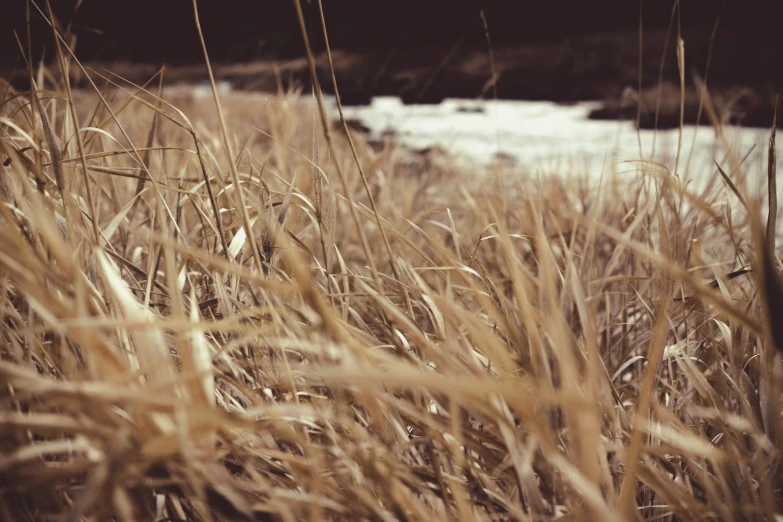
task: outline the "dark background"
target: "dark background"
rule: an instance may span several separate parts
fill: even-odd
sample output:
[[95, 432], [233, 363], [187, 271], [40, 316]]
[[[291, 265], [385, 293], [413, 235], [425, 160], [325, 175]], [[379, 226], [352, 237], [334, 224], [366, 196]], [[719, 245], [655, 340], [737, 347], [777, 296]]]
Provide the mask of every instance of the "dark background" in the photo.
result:
[[[640, 73], [644, 90], [659, 84], [659, 78], [672, 86], [680, 84], [675, 52], [677, 25], [681, 27], [686, 49], [686, 84], [694, 90], [693, 73], [704, 77], [710, 53], [709, 86], [727, 100], [737, 100], [736, 88], [742, 88], [742, 110], [767, 125], [783, 80], [782, 0], [683, 0], [677, 5], [674, 0], [395, 0], [323, 0], [331, 47], [338, 52], [334, 62], [341, 91], [347, 103], [365, 103], [374, 95], [399, 95], [407, 102], [436, 102], [446, 97], [473, 97], [486, 94], [485, 83], [491, 77], [486, 36], [480, 13], [485, 13], [500, 76], [496, 85], [498, 97], [512, 99], [543, 99], [566, 102], [590, 99], [617, 99], [626, 87], [636, 88]], [[143, 82], [162, 64], [167, 65], [166, 81], [203, 81], [203, 59], [190, 0], [52, 0], [52, 7], [62, 28], [68, 28], [77, 38], [76, 53], [82, 61], [103, 62], [109, 70], [124, 62], [124, 76]], [[289, 60], [303, 56], [304, 49], [293, 0], [199, 0], [200, 19], [212, 62], [217, 65], [216, 74], [239, 88], [274, 89], [276, 82], [272, 67], [228, 71], [219, 64]], [[26, 78], [14, 31], [26, 46], [25, 0], [0, 0], [0, 75], [13, 77], [21, 89]], [[32, 7], [32, 38], [35, 63], [43, 54], [51, 64], [54, 51], [51, 31], [40, 14]], [[301, 0], [316, 53], [324, 49], [317, 7], [308, 0]], [[307, 66], [290, 65], [284, 78], [292, 83], [309, 81]], [[319, 58], [318, 73], [327, 92], [332, 84], [325, 62]], [[638, 34], [641, 13], [644, 39], [643, 60], [639, 63]], [[674, 12], [674, 32], [667, 41], [665, 37]], [[710, 35], [717, 21], [718, 29], [713, 44]], [[616, 117], [613, 109], [604, 116]], [[440, 64], [448, 56], [448, 67]]]
[[[485, 45], [484, 29], [479, 16], [481, 8], [485, 11], [493, 44], [498, 45], [552, 41], [574, 34], [638, 29], [640, 5], [645, 29], [667, 27], [674, 3], [670, 0], [595, 0], [591, 1], [455, 0], [323, 0], [331, 46], [336, 49], [354, 49], [451, 45], [464, 34], [466, 45]], [[84, 0], [74, 13], [77, 0], [52, 0], [52, 7], [63, 25], [71, 24], [78, 39], [78, 55], [85, 60], [112, 60], [180, 64], [201, 61], [201, 53], [195, 29], [191, 2], [187, 0]], [[202, 25], [212, 58], [217, 61], [240, 61], [264, 58], [285, 58], [300, 55], [303, 49], [292, 0], [200, 0], [199, 5]], [[734, 39], [739, 53], [756, 66], [780, 69], [781, 28], [780, 1], [738, 0], [682, 0], [680, 14], [682, 27], [712, 27], [722, 9], [719, 37]], [[12, 31], [17, 30], [24, 38], [25, 18], [25, 0], [3, 0], [4, 7], [0, 11], [0, 58], [6, 67], [18, 58], [18, 50]], [[45, 47], [51, 52], [51, 38], [38, 13], [33, 9], [33, 42], [36, 55]], [[304, 0], [303, 7], [309, 21], [317, 11]], [[321, 47], [321, 38], [315, 38], [316, 47]]]

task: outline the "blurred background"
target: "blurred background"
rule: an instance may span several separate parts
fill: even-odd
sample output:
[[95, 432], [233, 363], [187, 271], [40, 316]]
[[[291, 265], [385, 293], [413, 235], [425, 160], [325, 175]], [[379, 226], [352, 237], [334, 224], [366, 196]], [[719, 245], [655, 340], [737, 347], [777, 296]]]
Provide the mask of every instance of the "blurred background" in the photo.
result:
[[[502, 97], [563, 100], [597, 99], [630, 85], [635, 87], [639, 64], [638, 33], [641, 12], [643, 31], [642, 71], [644, 84], [656, 83], [670, 21], [680, 25], [686, 45], [686, 69], [704, 75], [713, 27], [718, 23], [709, 80], [713, 86], [746, 85], [774, 91], [782, 79], [781, 41], [777, 29], [781, 20], [779, 2], [755, 0], [743, 1], [683, 0], [675, 13], [673, 1], [638, 1], [618, 0], [533, 2], [516, 0], [410, 1], [323, 0], [331, 48], [359, 55], [339, 58], [347, 95], [357, 102], [374, 94], [399, 94], [422, 101], [436, 101], [444, 96], [477, 96], [489, 78], [487, 42], [480, 13], [484, 11], [499, 70], [498, 88]], [[52, 0], [52, 8], [60, 24], [76, 35], [78, 57], [87, 61], [180, 65], [203, 63], [189, 0], [138, 0], [131, 2], [96, 0]], [[303, 56], [303, 47], [293, 2], [284, 0], [200, 0], [201, 21], [211, 58], [216, 62], [237, 64], [269, 60], [288, 60]], [[23, 67], [14, 32], [25, 42], [25, 0], [6, 0], [0, 20], [0, 66], [4, 72]], [[53, 54], [51, 34], [39, 13], [31, 6], [33, 52], [36, 59]], [[308, 23], [316, 23], [312, 40], [316, 53], [324, 48], [316, 6], [302, 0]], [[664, 69], [664, 80], [678, 82], [676, 60], [671, 52]], [[441, 77], [421, 93], [433, 68], [441, 67]], [[673, 52], [675, 35], [668, 41]], [[458, 68], [464, 77], [454, 77]]]
[[[647, 140], [649, 151], [656, 152], [656, 135], [618, 134], [616, 126], [587, 125], [587, 120], [638, 121], [638, 129], [678, 129], [681, 123], [680, 102], [684, 100], [684, 124], [709, 124], [699, 81], [706, 80], [717, 117], [725, 123], [762, 130], [770, 128], [783, 75], [780, 2], [753, 0], [614, 0], [537, 2], [516, 0], [401, 0], [390, 2], [359, 0], [322, 0], [340, 95], [356, 128], [369, 133], [377, 141], [391, 134], [414, 149], [429, 150], [434, 146], [471, 152], [479, 159], [500, 153], [526, 160], [584, 154], [600, 163], [608, 143], [614, 143], [623, 158], [638, 156], [637, 139]], [[165, 85], [199, 85], [207, 78], [190, 0], [138, 0], [131, 2], [96, 0], [52, 0], [52, 10], [62, 33], [70, 35], [78, 57], [96, 71], [110, 70], [136, 83], [145, 83], [165, 65]], [[309, 88], [310, 75], [296, 12], [292, 0], [198, 0], [200, 19], [216, 78], [230, 89], [269, 92], [292, 87]], [[0, 75], [25, 90], [28, 78], [17, 38], [26, 46], [26, 0], [6, 0], [0, 23]], [[328, 95], [333, 89], [317, 3], [301, 1], [322, 87]], [[55, 65], [52, 33], [43, 16], [30, 4], [32, 54], [35, 61]], [[685, 40], [685, 90], [681, 91], [677, 52], [678, 34]], [[509, 102], [489, 107], [442, 101], [491, 99], [495, 97]], [[701, 148], [707, 165], [716, 152], [706, 141]], [[670, 134], [669, 156], [675, 156], [679, 136]], [[75, 85], [85, 85], [77, 67], [70, 68]], [[562, 150], [562, 143], [579, 144], [582, 148]], [[49, 67], [56, 82], [60, 67]]]

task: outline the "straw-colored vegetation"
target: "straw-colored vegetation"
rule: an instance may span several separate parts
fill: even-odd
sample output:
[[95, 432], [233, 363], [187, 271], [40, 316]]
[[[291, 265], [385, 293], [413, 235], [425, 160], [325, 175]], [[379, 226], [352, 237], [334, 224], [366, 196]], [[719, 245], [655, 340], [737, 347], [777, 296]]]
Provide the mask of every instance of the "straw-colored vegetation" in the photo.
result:
[[[534, 180], [509, 172], [495, 176], [413, 161], [391, 145], [375, 151], [358, 135], [349, 144], [341, 126], [324, 127], [308, 95], [232, 95], [222, 98], [220, 118], [213, 100], [158, 97], [159, 76], [142, 90], [102, 71], [87, 71], [97, 87], [89, 92], [71, 92], [66, 83], [51, 84], [41, 70], [34, 94], [0, 87], [0, 337], [0, 517], [6, 520], [383, 520], [773, 520], [781, 509], [779, 458], [783, 372], [773, 339], [783, 305], [774, 256], [774, 233], [763, 241], [759, 197], [747, 188], [737, 160], [697, 176], [715, 178], [706, 191], [697, 194], [661, 165], [632, 165], [624, 176], [607, 176], [599, 186], [576, 175]], [[80, 66], [63, 50], [61, 66]]]

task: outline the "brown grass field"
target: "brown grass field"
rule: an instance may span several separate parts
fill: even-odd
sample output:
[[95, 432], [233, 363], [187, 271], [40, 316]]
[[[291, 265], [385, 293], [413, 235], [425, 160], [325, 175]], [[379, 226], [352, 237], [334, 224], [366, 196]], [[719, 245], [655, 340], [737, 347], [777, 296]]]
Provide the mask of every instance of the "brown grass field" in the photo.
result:
[[[775, 243], [774, 157], [769, 172], [771, 199], [745, 176], [746, 167], [729, 146], [715, 171], [679, 174], [659, 164], [640, 163], [595, 182], [575, 171], [536, 179], [511, 171], [491, 173], [411, 159], [392, 143], [379, 152], [345, 127], [328, 122], [309, 90], [265, 96], [240, 94], [205, 100], [159, 97], [160, 74], [143, 89], [101, 71], [81, 71], [94, 81], [94, 89], [74, 93], [66, 81], [48, 82], [45, 68], [36, 66], [29, 73], [39, 89], [21, 93], [0, 85], [0, 518], [11, 521], [448, 520], [781, 520], [783, 476], [779, 467], [783, 389], [783, 301]], [[82, 67], [62, 44], [55, 67]], [[714, 181], [698, 192], [682, 181], [686, 175]]]

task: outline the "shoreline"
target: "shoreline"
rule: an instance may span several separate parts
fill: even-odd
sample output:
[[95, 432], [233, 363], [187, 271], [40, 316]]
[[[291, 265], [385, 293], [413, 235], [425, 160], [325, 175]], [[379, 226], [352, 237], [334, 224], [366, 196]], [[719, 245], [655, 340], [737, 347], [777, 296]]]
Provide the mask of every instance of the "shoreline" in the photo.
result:
[[[633, 31], [573, 36], [557, 42], [543, 42], [533, 45], [495, 46], [491, 57], [486, 46], [427, 47], [415, 49], [370, 49], [362, 51], [333, 50], [334, 69], [343, 104], [349, 106], [368, 105], [375, 96], [398, 96], [407, 104], [436, 104], [448, 98], [513, 100], [518, 101], [548, 101], [565, 104], [592, 101], [601, 102], [602, 106], [591, 113], [590, 119], [637, 120], [637, 104], [641, 101], [640, 128], [677, 128], [680, 123], [680, 83], [674, 42], [662, 30], [645, 33], [640, 76], [638, 34]], [[709, 34], [694, 30], [687, 33], [684, 112], [684, 123], [709, 123], [706, 111], [701, 110], [701, 89], [694, 78], [704, 77], [708, 56], [712, 65], [707, 72], [707, 87], [718, 118], [733, 125], [768, 128], [772, 125], [778, 86], [768, 78], [737, 75], [742, 66], [735, 54], [736, 43], [730, 38], [717, 39], [710, 45]], [[230, 64], [212, 63], [216, 81], [228, 82], [236, 90], [271, 92], [306, 87], [310, 83], [307, 59], [299, 58], [288, 60], [270, 60]], [[161, 64], [121, 62], [93, 62], [85, 66], [104, 75], [109, 71], [136, 84], [143, 84], [160, 71]], [[163, 74], [165, 84], [198, 84], [208, 80], [203, 63], [165, 65]], [[324, 93], [333, 94], [331, 72], [326, 55], [316, 54], [316, 70]], [[17, 89], [26, 90], [27, 72], [0, 71]], [[80, 70], [72, 66], [71, 75], [74, 86], [87, 85]], [[50, 66], [51, 81], [59, 82], [59, 68]]]

